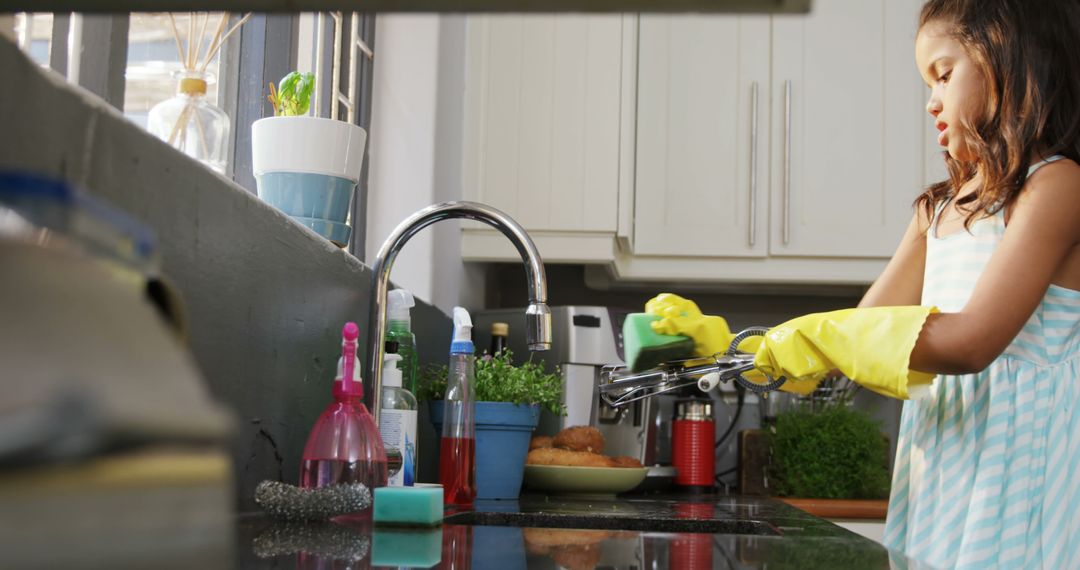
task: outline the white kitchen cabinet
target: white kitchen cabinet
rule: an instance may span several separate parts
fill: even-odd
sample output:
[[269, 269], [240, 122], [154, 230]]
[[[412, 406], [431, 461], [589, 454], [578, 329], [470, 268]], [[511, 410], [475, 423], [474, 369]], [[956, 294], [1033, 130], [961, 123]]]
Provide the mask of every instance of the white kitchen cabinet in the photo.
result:
[[763, 256], [768, 254], [768, 128], [770, 81], [770, 18], [763, 16], [641, 15], [639, 26], [636, 164], [633, 254], [640, 255], [719, 256]]
[[[784, 257], [788, 256], [888, 258], [910, 218], [910, 203], [919, 191], [923, 176], [922, 89], [912, 56], [917, 0], [816, 0], [809, 16], [735, 17], [641, 16], [640, 33], [634, 255]], [[755, 123], [753, 85], [758, 89], [758, 115]], [[757, 166], [756, 178], [748, 175], [753, 165]]]
[[770, 254], [782, 256], [887, 257], [892, 254], [911, 217], [911, 203], [921, 190], [923, 177], [924, 88], [914, 63], [913, 48], [920, 0], [816, 0], [812, 14], [804, 18], [773, 17], [771, 158], [772, 166]]
[[[528, 15], [470, 15], [467, 25], [465, 141], [463, 174], [464, 198], [486, 203], [506, 212], [530, 232], [545, 258], [591, 262], [611, 259], [617, 229], [620, 146], [624, 17], [620, 15]], [[466, 259], [513, 259], [518, 255], [506, 239], [483, 225], [467, 224], [463, 232], [463, 254]]]
[[[816, 0], [809, 15], [470, 16], [464, 177], [466, 197], [504, 208], [528, 230], [548, 261], [606, 263], [614, 279], [640, 281], [699, 281], [867, 284], [877, 277], [894, 250], [911, 215], [910, 205], [927, 178], [925, 91], [914, 64], [913, 45], [920, 0]], [[470, 226], [463, 231], [463, 257], [474, 260], [512, 260], [518, 255], [500, 235]]]

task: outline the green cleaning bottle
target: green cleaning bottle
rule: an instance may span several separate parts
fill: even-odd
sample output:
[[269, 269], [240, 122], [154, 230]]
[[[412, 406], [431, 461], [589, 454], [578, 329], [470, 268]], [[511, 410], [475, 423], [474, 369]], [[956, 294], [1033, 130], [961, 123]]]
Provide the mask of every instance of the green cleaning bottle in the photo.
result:
[[402, 387], [415, 394], [417, 389], [418, 367], [415, 338], [411, 330], [410, 308], [416, 305], [413, 295], [407, 289], [395, 289], [389, 292], [387, 312], [388, 324], [385, 340], [398, 342], [398, 353], [401, 359], [397, 364], [402, 373]]

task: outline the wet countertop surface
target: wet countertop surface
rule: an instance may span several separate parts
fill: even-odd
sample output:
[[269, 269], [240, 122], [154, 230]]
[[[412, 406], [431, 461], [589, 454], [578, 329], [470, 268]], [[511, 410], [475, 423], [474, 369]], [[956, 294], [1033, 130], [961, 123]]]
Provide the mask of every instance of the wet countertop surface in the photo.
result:
[[372, 567], [513, 568], [628, 569], [667, 568], [885, 568], [906, 562], [875, 542], [774, 499], [751, 497], [706, 495], [692, 496], [554, 497], [527, 495], [516, 501], [478, 501], [473, 510], [448, 515], [441, 528], [405, 530], [374, 528], [368, 523], [280, 523], [259, 515], [240, 516], [236, 528], [237, 568], [368, 568]]

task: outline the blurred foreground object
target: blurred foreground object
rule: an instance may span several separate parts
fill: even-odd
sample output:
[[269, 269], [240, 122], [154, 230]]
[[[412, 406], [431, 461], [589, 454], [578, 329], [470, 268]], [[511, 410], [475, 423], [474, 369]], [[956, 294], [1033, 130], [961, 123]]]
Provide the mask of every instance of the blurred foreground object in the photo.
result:
[[[756, 13], [807, 13], [811, 7], [811, 0], [540, 0], [520, 1], [492, 0], [366, 0], [362, 2], [342, 0], [306, 0], [302, 5], [304, 11], [337, 10], [375, 12], [544, 12], [560, 11], [583, 12], [683, 12]], [[215, 10], [270, 12], [296, 12], [301, 5], [292, 0], [182, 0], [164, 1], [158, 0], [154, 5], [154, 11], [188, 11]], [[42, 11], [123, 12], [146, 10], [146, 3], [133, 0], [8, 0], [5, 9], [9, 11]]]
[[111, 567], [212, 567], [228, 560], [232, 519], [232, 479], [226, 444], [232, 426], [229, 413], [212, 401], [178, 331], [183, 319], [177, 296], [158, 279], [153, 235], [132, 218], [72, 189], [64, 183], [28, 173], [0, 171], [0, 357], [0, 505], [0, 567], [29, 568], [72, 565]]

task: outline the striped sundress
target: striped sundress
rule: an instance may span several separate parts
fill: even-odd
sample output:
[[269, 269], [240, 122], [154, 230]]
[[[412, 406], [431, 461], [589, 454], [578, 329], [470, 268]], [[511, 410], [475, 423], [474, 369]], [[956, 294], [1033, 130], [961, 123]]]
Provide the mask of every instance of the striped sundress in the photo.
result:
[[[974, 374], [937, 376], [925, 396], [905, 402], [902, 411], [892, 488], [883, 543], [923, 568], [1080, 568], [1080, 412], [1076, 408], [1080, 403], [1080, 292], [1052, 285], [1013, 343], [985, 370]], [[940, 307], [943, 312], [958, 312], [968, 302], [977, 280], [1006, 231], [1002, 211], [973, 223], [972, 230], [936, 237], [936, 217], [927, 238], [922, 304]], [[1031, 172], [1055, 158], [1033, 165]]]

